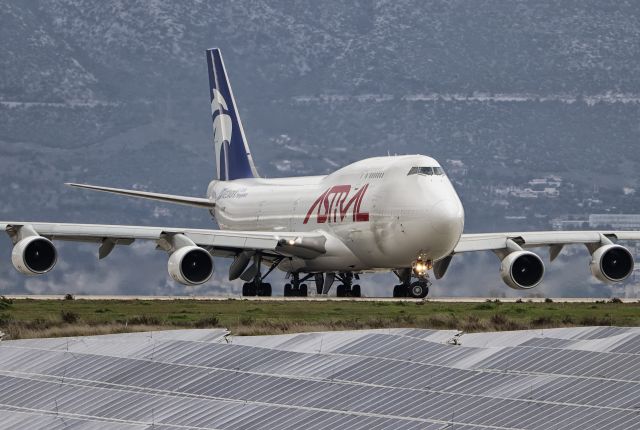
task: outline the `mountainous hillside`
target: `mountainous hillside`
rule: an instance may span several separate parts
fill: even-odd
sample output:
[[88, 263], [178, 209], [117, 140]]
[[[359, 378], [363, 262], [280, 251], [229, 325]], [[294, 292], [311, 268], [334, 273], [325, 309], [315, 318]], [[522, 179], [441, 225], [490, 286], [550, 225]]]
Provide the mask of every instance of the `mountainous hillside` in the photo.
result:
[[[214, 172], [204, 50], [213, 46], [221, 47], [259, 171], [266, 176], [324, 173], [366, 156], [399, 153], [426, 153], [440, 160], [449, 170], [466, 207], [468, 231], [550, 228], [552, 218], [608, 211], [634, 213], [639, 206], [638, 179], [640, 124], [640, 10], [635, 2], [561, 1], [529, 2], [395, 1], [185, 1], [181, 2], [52, 0], [23, 2], [0, 0], [0, 184], [4, 184], [0, 219], [212, 226], [205, 212], [66, 189], [63, 182], [75, 181], [202, 196]], [[0, 241], [0, 288], [4, 291], [67, 291], [171, 293], [181, 289], [166, 280], [164, 256], [141, 244], [115, 252], [109, 260], [96, 264], [92, 247], [63, 246], [61, 268], [43, 278], [24, 281], [8, 264], [9, 241]], [[488, 255], [460, 260], [434, 293], [450, 295], [509, 291], [499, 282], [495, 257]], [[609, 289], [589, 283], [584, 254], [561, 259], [569, 270], [551, 269], [541, 294], [606, 294]], [[526, 199], [499, 191], [525, 187], [530, 180], [548, 175], [561, 176], [560, 198]], [[392, 276], [368, 278], [371, 294], [388, 293]], [[200, 288], [198, 294], [236, 288], [224, 280], [224, 262], [220, 262], [219, 282]]]

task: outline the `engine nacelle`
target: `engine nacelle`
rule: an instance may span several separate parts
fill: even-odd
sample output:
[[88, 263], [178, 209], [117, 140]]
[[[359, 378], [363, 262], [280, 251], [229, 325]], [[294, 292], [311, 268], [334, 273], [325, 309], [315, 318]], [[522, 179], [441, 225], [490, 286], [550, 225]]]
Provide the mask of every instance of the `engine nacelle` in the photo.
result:
[[17, 242], [13, 249], [11, 258], [14, 266], [21, 273], [27, 275], [39, 275], [49, 272], [55, 265], [57, 261], [57, 250], [51, 241], [41, 236], [29, 236]]
[[502, 261], [500, 272], [503, 280], [508, 286], [514, 289], [521, 290], [530, 289], [536, 287], [541, 281], [545, 271], [544, 264], [541, 259], [537, 254], [527, 251], [516, 251], [507, 255]]
[[214, 266], [212, 257], [206, 250], [197, 246], [185, 246], [172, 253], [169, 259], [168, 266], [168, 271], [172, 278], [177, 282], [189, 286], [202, 284], [208, 281], [214, 273]]
[[634, 268], [634, 258], [628, 249], [622, 246], [613, 244], [609, 244], [597, 248], [592, 254], [592, 258], [590, 264], [590, 268], [593, 275], [602, 282], [609, 283], [621, 282], [630, 276]]

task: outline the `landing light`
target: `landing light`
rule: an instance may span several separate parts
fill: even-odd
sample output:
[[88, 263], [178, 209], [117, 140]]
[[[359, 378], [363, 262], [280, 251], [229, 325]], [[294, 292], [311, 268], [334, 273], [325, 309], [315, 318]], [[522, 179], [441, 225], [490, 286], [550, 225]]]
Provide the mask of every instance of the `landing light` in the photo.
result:
[[427, 272], [429, 270], [432, 268], [432, 264], [430, 260], [425, 261], [421, 259], [419, 259], [414, 262], [413, 266], [413, 270], [415, 274], [419, 277], [423, 277]]

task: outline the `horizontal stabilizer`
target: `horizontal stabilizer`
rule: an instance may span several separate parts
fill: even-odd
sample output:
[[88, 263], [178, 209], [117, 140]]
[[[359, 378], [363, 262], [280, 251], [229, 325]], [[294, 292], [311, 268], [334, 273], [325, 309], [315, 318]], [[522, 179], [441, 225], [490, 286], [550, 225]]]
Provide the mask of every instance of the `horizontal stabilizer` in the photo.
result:
[[206, 198], [202, 198], [165, 194], [131, 190], [97, 186], [92, 185], [69, 183], [65, 184], [74, 187], [128, 196], [131, 197], [141, 198], [159, 201], [176, 204], [179, 204], [203, 208], [212, 209], [215, 207], [215, 203]]

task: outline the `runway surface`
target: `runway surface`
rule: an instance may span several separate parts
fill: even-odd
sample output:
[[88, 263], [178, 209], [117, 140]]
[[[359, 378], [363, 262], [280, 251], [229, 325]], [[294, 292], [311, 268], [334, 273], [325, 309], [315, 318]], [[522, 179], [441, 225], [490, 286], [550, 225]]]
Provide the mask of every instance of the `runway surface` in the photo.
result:
[[[286, 297], [282, 296], [260, 297], [245, 297], [233, 295], [221, 296], [156, 296], [124, 295], [74, 295], [74, 299], [83, 300], [188, 300], [211, 301], [239, 300], [260, 301], [355, 301], [378, 302], [418, 302], [423, 301], [459, 303], [480, 303], [489, 300], [499, 300], [500, 302], [511, 303], [521, 300], [527, 302], [540, 303], [545, 302], [548, 298], [519, 298], [515, 297], [509, 298], [481, 297], [432, 297], [425, 299], [378, 297], [346, 298], [330, 296]], [[18, 300], [24, 299], [37, 300], [65, 300], [65, 295], [6, 295], [7, 298]], [[593, 297], [589, 298], [551, 298], [552, 302], [563, 303], [593, 303], [612, 300], [608, 298], [602, 298]], [[620, 298], [623, 303], [635, 303], [640, 301], [638, 298]]]

